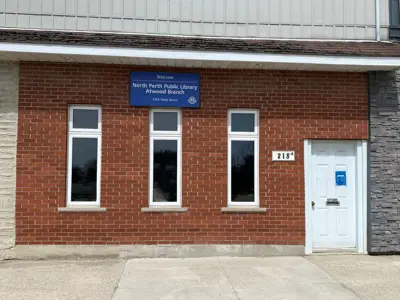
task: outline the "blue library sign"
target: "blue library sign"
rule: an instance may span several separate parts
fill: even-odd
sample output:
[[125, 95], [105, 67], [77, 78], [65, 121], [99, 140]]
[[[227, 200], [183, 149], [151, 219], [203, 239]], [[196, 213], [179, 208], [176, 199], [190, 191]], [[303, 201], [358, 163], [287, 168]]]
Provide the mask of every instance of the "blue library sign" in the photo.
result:
[[336, 182], [336, 186], [346, 186], [347, 184], [346, 175], [346, 171], [337, 171], [335, 172]]
[[130, 79], [130, 105], [135, 106], [164, 107], [185, 107], [196, 108], [200, 107], [200, 74], [184, 73], [147, 72], [131, 72]]

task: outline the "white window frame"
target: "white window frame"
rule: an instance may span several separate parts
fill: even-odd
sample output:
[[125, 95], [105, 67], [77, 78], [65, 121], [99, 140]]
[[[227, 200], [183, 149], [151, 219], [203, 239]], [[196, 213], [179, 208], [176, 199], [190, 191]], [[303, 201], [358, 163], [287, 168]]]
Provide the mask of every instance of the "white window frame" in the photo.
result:
[[[152, 207], [163, 206], [182, 207], [182, 114], [180, 109], [150, 109], [150, 134], [149, 157], [149, 206]], [[153, 180], [154, 176], [153, 172], [154, 162], [154, 156], [153, 152], [154, 148], [154, 140], [177, 140], [177, 202], [153, 202]], [[154, 131], [154, 112], [176, 112], [177, 114], [178, 122], [177, 131]]]
[[[88, 206], [92, 206], [99, 207], [100, 203], [101, 179], [101, 159], [102, 137], [102, 111], [100, 106], [90, 105], [69, 105], [68, 124], [68, 151], [67, 174], [67, 207]], [[71, 201], [72, 177], [72, 153], [73, 149], [72, 145], [73, 138], [97, 138], [97, 175], [96, 192], [96, 201]], [[98, 114], [98, 129], [91, 129], [73, 128], [73, 114], [75, 109], [80, 110], [96, 110]]]
[[[259, 207], [259, 115], [258, 110], [250, 109], [229, 109], [228, 112], [228, 194], [228, 207], [247, 206], [252, 206]], [[254, 141], [254, 165], [254, 202], [233, 202], [231, 199], [231, 176], [232, 178], [231, 169], [231, 147], [232, 141]], [[254, 132], [232, 132], [231, 127], [232, 115], [233, 113], [238, 114], [242, 113], [245, 114], [254, 114], [255, 118], [254, 128]]]

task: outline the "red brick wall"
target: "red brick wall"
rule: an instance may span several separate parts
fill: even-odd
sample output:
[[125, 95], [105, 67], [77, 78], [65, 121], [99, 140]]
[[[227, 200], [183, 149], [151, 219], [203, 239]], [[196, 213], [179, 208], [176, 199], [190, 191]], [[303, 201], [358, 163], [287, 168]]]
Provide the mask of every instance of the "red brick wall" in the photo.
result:
[[[183, 109], [183, 206], [190, 209], [184, 213], [141, 213], [140, 208], [148, 206], [148, 178], [149, 112], [147, 108], [133, 108], [128, 105], [129, 71], [143, 69], [138, 67], [75, 64], [21, 63], [17, 167], [17, 193], [16, 224], [18, 244], [151, 244], [188, 243], [265, 244], [305, 244], [303, 139], [367, 139], [367, 75], [359, 73], [301, 72], [252, 70], [174, 69], [162, 68], [163, 71], [199, 72], [201, 76], [201, 109]], [[68, 104], [101, 104], [103, 111], [103, 129], [101, 206], [107, 208], [107, 213], [58, 213], [57, 208], [66, 206], [67, 130]], [[221, 212], [221, 208], [227, 206], [227, 108], [255, 108], [260, 110], [260, 206], [269, 209], [267, 213], [250, 214], [244, 213], [230, 214]], [[296, 150], [296, 162], [271, 162], [271, 150]]]

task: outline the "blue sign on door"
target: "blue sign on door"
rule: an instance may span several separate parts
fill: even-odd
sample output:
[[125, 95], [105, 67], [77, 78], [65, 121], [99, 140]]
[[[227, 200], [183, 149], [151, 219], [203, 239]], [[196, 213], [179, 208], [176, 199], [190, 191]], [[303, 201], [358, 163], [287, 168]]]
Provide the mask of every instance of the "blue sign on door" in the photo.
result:
[[336, 186], [345, 186], [347, 185], [346, 178], [346, 171], [336, 171], [335, 175], [336, 179]]
[[200, 74], [184, 73], [147, 72], [131, 72], [130, 79], [130, 105], [135, 106], [166, 107], [187, 107], [196, 108], [200, 107]]

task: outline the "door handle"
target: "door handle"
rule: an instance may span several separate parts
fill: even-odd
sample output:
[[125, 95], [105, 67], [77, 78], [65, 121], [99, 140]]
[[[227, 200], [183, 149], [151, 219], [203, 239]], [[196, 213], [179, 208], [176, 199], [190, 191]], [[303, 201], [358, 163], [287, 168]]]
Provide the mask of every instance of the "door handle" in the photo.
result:
[[315, 206], [315, 202], [313, 200], [311, 203], [313, 210]]

